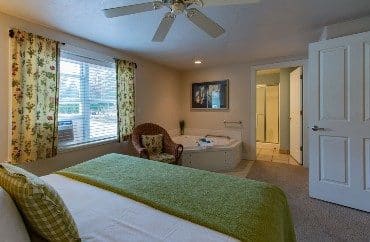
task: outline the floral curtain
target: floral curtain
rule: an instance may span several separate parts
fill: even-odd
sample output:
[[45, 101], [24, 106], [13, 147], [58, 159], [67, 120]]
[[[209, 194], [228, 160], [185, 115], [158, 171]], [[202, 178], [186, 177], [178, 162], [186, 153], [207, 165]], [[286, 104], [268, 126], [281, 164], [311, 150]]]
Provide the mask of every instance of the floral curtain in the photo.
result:
[[119, 142], [127, 141], [132, 132], [135, 125], [135, 89], [134, 85], [136, 64], [128, 61], [122, 60], [116, 60], [117, 74], [117, 99], [118, 121]]
[[57, 119], [58, 85], [57, 70], [58, 48], [58, 42], [39, 36], [14, 29], [8, 32], [11, 38], [12, 98], [12, 130], [11, 153], [12, 163], [17, 163], [30, 162], [55, 156], [57, 151]]

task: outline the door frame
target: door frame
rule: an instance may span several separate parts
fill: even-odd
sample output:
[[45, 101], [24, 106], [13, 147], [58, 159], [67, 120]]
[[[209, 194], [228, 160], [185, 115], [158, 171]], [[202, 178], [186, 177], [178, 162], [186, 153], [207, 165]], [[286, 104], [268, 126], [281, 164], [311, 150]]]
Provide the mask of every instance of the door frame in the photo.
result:
[[[290, 116], [289, 131], [290, 141], [289, 148], [291, 157], [295, 159], [299, 162], [297, 163], [303, 165], [302, 161], [303, 159], [303, 154], [302, 150], [298, 149], [298, 154], [295, 152], [297, 152], [296, 148], [297, 148], [292, 141], [296, 138], [293, 134], [292, 131], [294, 128], [292, 124], [297, 120], [293, 120], [294, 113], [293, 115], [292, 109], [296, 108], [297, 106], [293, 107], [294, 101], [291, 100], [293, 100], [297, 101], [294, 92], [298, 89], [294, 90], [292, 89], [293, 85], [292, 86], [292, 75], [294, 71], [296, 76], [297, 71], [299, 71], [299, 78], [298, 83], [300, 96], [298, 101], [299, 103], [299, 112], [303, 110], [303, 81], [301, 77], [303, 73], [303, 67], [299, 67], [295, 69], [289, 74], [290, 80], [289, 79], [290, 88], [289, 86], [290, 92], [289, 90], [290, 102], [289, 104], [290, 108], [289, 112]], [[299, 131], [299, 136], [300, 134], [299, 141], [300, 147], [303, 147], [303, 117], [300, 113], [298, 117], [300, 126]]]
[[250, 99], [249, 130], [250, 146], [248, 150], [248, 158], [252, 160], [256, 160], [256, 95], [256, 79], [257, 71], [261, 70], [279, 68], [287, 68], [301, 66], [303, 69], [303, 83], [302, 87], [303, 91], [303, 122], [302, 126], [303, 132], [302, 142], [304, 147], [302, 157], [303, 166], [308, 167], [309, 165], [309, 120], [309, 114], [310, 114], [308, 97], [309, 97], [308, 59], [305, 59], [298, 60], [281, 62], [271, 63], [272, 64], [255, 65], [251, 66], [250, 71]]

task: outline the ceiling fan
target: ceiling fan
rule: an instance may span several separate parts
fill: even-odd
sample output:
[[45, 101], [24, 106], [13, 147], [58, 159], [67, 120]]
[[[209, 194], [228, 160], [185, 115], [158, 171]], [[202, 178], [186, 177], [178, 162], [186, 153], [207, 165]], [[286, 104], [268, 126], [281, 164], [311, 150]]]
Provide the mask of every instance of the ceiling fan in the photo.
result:
[[225, 30], [218, 24], [197, 9], [195, 6], [202, 7], [221, 5], [228, 5], [258, 3], [261, 0], [160, 0], [162, 1], [157, 1], [132, 5], [106, 9], [103, 10], [106, 17], [111, 18], [128, 15], [161, 9], [163, 7], [167, 7], [170, 11], [166, 13], [159, 26], [152, 40], [154, 42], [163, 42], [176, 18], [177, 15], [184, 14], [194, 24], [210, 36], [216, 38], [225, 33]]

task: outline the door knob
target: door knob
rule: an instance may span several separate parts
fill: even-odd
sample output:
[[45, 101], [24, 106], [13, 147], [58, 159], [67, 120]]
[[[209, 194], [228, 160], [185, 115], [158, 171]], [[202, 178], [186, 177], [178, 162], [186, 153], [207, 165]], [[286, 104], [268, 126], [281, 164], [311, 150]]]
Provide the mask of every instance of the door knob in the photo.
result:
[[316, 125], [315, 124], [312, 128], [312, 130], [316, 132], [317, 131], [323, 131], [326, 129], [322, 128], [321, 128]]

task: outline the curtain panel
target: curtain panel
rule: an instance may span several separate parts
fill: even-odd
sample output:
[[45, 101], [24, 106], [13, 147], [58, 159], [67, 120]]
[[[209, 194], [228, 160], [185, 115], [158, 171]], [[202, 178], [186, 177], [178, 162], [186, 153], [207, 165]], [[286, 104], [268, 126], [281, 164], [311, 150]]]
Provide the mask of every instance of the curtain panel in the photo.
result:
[[55, 156], [57, 152], [57, 140], [58, 134], [57, 130], [58, 98], [58, 79], [57, 75], [58, 59], [58, 42], [36, 35], [15, 29], [9, 31], [11, 43], [11, 60], [12, 102], [12, 122], [11, 153], [12, 163], [19, 163], [30, 162]]
[[135, 73], [136, 65], [135, 63], [123, 60], [116, 60], [117, 76], [117, 100], [118, 122], [118, 130], [119, 142], [127, 141], [132, 133], [135, 125], [135, 85], [134, 87], [135, 79]]

